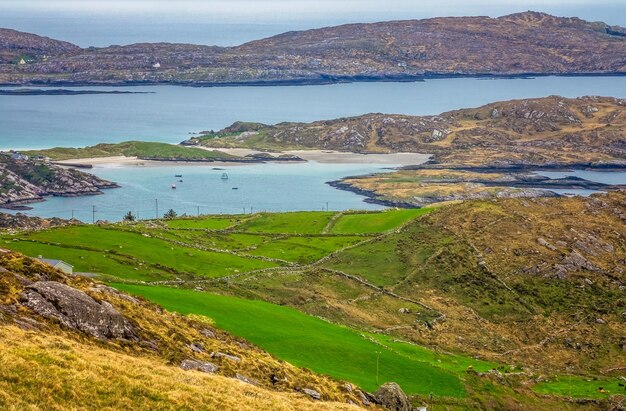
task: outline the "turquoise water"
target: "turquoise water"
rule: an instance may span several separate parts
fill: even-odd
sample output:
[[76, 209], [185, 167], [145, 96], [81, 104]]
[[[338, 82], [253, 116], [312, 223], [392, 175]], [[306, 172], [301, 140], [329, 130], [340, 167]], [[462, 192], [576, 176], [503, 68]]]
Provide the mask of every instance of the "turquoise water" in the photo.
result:
[[[285, 121], [311, 121], [376, 112], [421, 115], [438, 114], [445, 111], [482, 105], [493, 101], [554, 95], [573, 97], [588, 95], [602, 95], [626, 98], [626, 77], [541, 77], [533, 79], [505, 79], [491, 80], [469, 79], [445, 79], [408, 83], [360, 83], [312, 86], [193, 88], [169, 86], [135, 87], [121, 89], [135, 91], [151, 91], [155, 94], [88, 95], [58, 96], [0, 96], [0, 149], [18, 148], [41, 148], [55, 146], [81, 146], [135, 139], [177, 143], [189, 136], [189, 132], [223, 128], [238, 120], [274, 123]], [[89, 87], [90, 89], [109, 90], [115, 88], [105, 87]]]
[[[49, 197], [46, 202], [31, 204], [34, 209], [26, 213], [30, 215], [67, 218], [74, 217], [86, 222], [92, 222], [92, 205], [96, 208], [95, 219], [115, 221], [121, 219], [126, 212], [131, 211], [142, 219], [155, 217], [158, 199], [159, 216], [172, 208], [179, 214], [226, 214], [261, 211], [323, 210], [327, 207], [331, 210], [360, 209], [380, 209], [384, 207], [363, 202], [363, 197], [350, 192], [335, 189], [324, 183], [350, 175], [357, 175], [382, 170], [390, 165], [338, 164], [324, 164], [310, 162], [294, 164], [267, 164], [221, 167], [225, 170], [214, 170], [212, 166], [178, 166], [144, 167], [94, 168], [91, 172], [103, 178], [118, 182], [122, 188], [104, 190], [105, 195], [70, 198]], [[221, 178], [223, 172], [228, 174], [228, 181]], [[182, 173], [182, 184], [175, 176]], [[170, 188], [173, 183], [177, 186], [175, 190]]]
[[[449, 110], [482, 105], [493, 101], [558, 94], [569, 97], [588, 95], [610, 95], [626, 98], [626, 77], [540, 77], [533, 79], [447, 79], [410, 83], [357, 83], [319, 86], [194, 88], [169, 86], [135, 87], [124, 90], [151, 91], [155, 94], [51, 96], [0, 96], [0, 149], [63, 146], [80, 146], [136, 139], [176, 143], [190, 136], [188, 132], [222, 128], [237, 120], [273, 123], [284, 121], [310, 121], [377, 112], [412, 114], [435, 114]], [[74, 216], [88, 222], [92, 220], [92, 206], [96, 205], [95, 219], [119, 220], [128, 210], [138, 214], [140, 218], [155, 217], [155, 199], [159, 200], [159, 215], [171, 208], [181, 214], [210, 213], [236, 213], [253, 210], [281, 211], [296, 210], [319, 210], [327, 206], [334, 210], [357, 208], [373, 209], [381, 207], [363, 202], [363, 197], [327, 186], [325, 182], [348, 176], [378, 171], [384, 166], [356, 164], [266, 164], [227, 168], [231, 178], [225, 182], [218, 177], [222, 174], [208, 166], [133, 168], [96, 168], [92, 170], [97, 175], [119, 183], [123, 188], [110, 190], [101, 196], [72, 198], [52, 198], [35, 206], [30, 215], [68, 217]], [[184, 174], [183, 183], [176, 183], [175, 174]], [[178, 184], [176, 191], [169, 188], [172, 183]]]

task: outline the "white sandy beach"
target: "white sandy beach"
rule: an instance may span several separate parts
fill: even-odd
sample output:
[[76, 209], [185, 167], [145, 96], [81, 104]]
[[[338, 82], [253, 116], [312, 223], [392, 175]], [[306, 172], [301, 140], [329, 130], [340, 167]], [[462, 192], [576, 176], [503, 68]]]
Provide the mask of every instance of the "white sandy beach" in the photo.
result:
[[[399, 166], [422, 164], [429, 159], [431, 155], [416, 153], [367, 154], [321, 150], [291, 150], [278, 153], [270, 153], [274, 155], [288, 154], [297, 156], [307, 161], [332, 164], [385, 164]], [[245, 165], [251, 163], [225, 162], [221, 161], [209, 162], [160, 161], [144, 160], [135, 157], [113, 156], [108, 157], [73, 159], [59, 161], [55, 163], [68, 165], [81, 164], [104, 168], [119, 167], [151, 167], [174, 166], [236, 166]], [[234, 148], [230, 149], [214, 149], [237, 156], [243, 156], [260, 152], [251, 149]]]

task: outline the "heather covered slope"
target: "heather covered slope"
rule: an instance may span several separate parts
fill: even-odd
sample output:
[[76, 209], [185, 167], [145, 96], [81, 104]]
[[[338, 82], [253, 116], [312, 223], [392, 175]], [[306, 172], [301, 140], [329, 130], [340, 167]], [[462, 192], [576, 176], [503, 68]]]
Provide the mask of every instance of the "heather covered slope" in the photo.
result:
[[[483, 17], [445, 17], [429, 19], [346, 25], [287, 33], [229, 48], [182, 44], [148, 43], [77, 50], [64, 42], [52, 48], [56, 53], [46, 59], [33, 58], [25, 65], [14, 64], [9, 57], [0, 67], [0, 84], [92, 84], [166, 83], [207, 85], [248, 84], [303, 84], [366, 80], [417, 79], [429, 76], [553, 74], [591, 73], [596, 74], [625, 74], [626, 32], [622, 27], [612, 27], [600, 22], [589, 22], [576, 18], [564, 18], [536, 12], [525, 12], [497, 18]], [[2, 50], [11, 58], [29, 34], [5, 36]], [[36, 49], [30, 53], [36, 57], [40, 51]]]

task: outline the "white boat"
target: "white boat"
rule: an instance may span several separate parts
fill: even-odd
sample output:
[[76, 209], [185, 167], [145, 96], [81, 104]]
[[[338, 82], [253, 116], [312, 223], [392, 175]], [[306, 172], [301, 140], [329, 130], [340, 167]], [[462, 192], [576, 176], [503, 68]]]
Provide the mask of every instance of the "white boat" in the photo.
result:
[[172, 184], [171, 187], [171, 189], [176, 189], [176, 185], [174, 184]]

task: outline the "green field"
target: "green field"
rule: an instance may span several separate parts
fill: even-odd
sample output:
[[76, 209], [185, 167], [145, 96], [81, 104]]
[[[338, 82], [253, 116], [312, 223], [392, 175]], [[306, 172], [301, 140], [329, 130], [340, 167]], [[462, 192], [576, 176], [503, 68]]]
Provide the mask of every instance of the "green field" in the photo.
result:
[[386, 212], [370, 213], [362, 213], [346, 214], [341, 216], [334, 225], [331, 232], [334, 233], [351, 234], [374, 233], [384, 232], [397, 227], [418, 216], [425, 214], [431, 210], [427, 208], [413, 209], [391, 210]]
[[135, 141], [121, 142], [123, 143], [109, 144], [105, 143], [83, 148], [74, 148], [58, 147], [49, 149], [28, 151], [25, 153], [31, 156], [45, 156], [55, 160], [62, 160], [101, 157], [120, 156], [135, 157], [153, 159], [209, 160], [224, 160], [233, 159], [237, 157], [219, 151], [215, 151], [164, 143]]
[[532, 388], [536, 391], [543, 394], [549, 394], [577, 398], [590, 398], [594, 399], [605, 398], [611, 395], [619, 395], [626, 396], [626, 383], [616, 378], [611, 379], [605, 378], [600, 379], [596, 378], [576, 376], [559, 376], [553, 378], [548, 381], [538, 383]]
[[[431, 289], [445, 289], [448, 295], [468, 304], [498, 296], [507, 296], [496, 304], [477, 305], [473, 309], [484, 318], [525, 317], [526, 311], [511, 311], [510, 297], [499, 283], [486, 281], [483, 275], [472, 276], [474, 260], [452, 258], [463, 252], [451, 253], [467, 246], [446, 232], [421, 223], [407, 225], [399, 232], [393, 230], [432, 210], [416, 209], [357, 213], [307, 212], [201, 217], [102, 225], [81, 225], [0, 235], [0, 247], [16, 250], [27, 255], [66, 260], [79, 272], [102, 274], [105, 281], [183, 314], [199, 314], [212, 318], [218, 327], [249, 340], [279, 358], [314, 371], [352, 382], [370, 391], [385, 381], [396, 381], [409, 393], [449, 398], [464, 403], [466, 394], [479, 390], [488, 394], [491, 382], [482, 380], [479, 374], [495, 368], [505, 374], [518, 371], [517, 367], [478, 360], [467, 355], [440, 352], [404, 341], [428, 341], [433, 330], [430, 324], [440, 316], [430, 300], [421, 300]], [[537, 384], [529, 380], [525, 392], [584, 398], [605, 398], [625, 391], [617, 379], [556, 376]], [[176, 279], [183, 289], [140, 285], [136, 281], [151, 282]], [[376, 380], [377, 351], [379, 355], [379, 376]], [[474, 294], [467, 293], [467, 284], [473, 284]], [[197, 287], [209, 292], [191, 291]], [[227, 276], [229, 281], [215, 280]]]
[[171, 220], [166, 220], [165, 223], [169, 228], [194, 229], [217, 230], [223, 230], [239, 222], [240, 220], [236, 218], [201, 217], [197, 218], [183, 218]]
[[275, 233], [306, 234], [320, 234], [331, 219], [335, 213], [331, 212], [291, 212], [289, 213], [265, 213], [238, 226], [238, 230], [254, 232]]
[[[101, 252], [104, 258], [116, 255], [128, 256], [138, 263], [147, 264], [155, 263], [167, 269], [175, 270], [172, 274], [179, 275], [209, 277], [218, 277], [240, 272], [272, 267], [278, 264], [256, 259], [252, 259], [226, 253], [211, 252], [189, 247], [185, 247], [152, 237], [146, 237], [141, 234], [119, 230], [101, 228], [94, 226], [74, 226], [32, 233], [24, 237], [29, 240], [50, 243], [64, 247], [62, 251], [44, 255], [48, 258], [65, 259], [68, 263], [76, 265], [76, 249], [84, 249]], [[9, 247], [18, 250], [23, 247], [21, 242], [10, 242]], [[132, 271], [128, 271], [122, 278], [145, 279], [131, 276]], [[105, 265], [102, 271], [94, 271], [102, 274], [117, 275], [106, 270]], [[28, 246], [34, 251], [27, 254], [31, 255], [39, 248], [32, 246]], [[43, 254], [39, 251], [35, 255]], [[97, 237], [97, 241], [92, 240]]]
[[[284, 265], [309, 265], [336, 251], [369, 239], [363, 233], [377, 227], [386, 230], [403, 223], [412, 216], [421, 214], [422, 210], [393, 210], [385, 212], [342, 216], [336, 219], [346, 233], [322, 234], [336, 214], [332, 212], [297, 212], [274, 214], [263, 213], [250, 216], [208, 216], [155, 221], [144, 221], [131, 224], [113, 224], [105, 226], [79, 225], [13, 235], [0, 235], [6, 246], [31, 256], [42, 255], [47, 258], [62, 259], [75, 266], [75, 271], [101, 274], [126, 280], [153, 281], [172, 279], [214, 278]], [[378, 274], [384, 277], [397, 267], [390, 265]], [[341, 219], [350, 217], [349, 224], [342, 224]], [[360, 233], [356, 226], [366, 227]], [[359, 225], [357, 220], [368, 221]]]
[[[245, 338], [278, 357], [298, 366], [309, 368], [314, 371], [352, 382], [368, 390], [375, 390], [382, 382], [395, 381], [408, 393], [429, 395], [460, 397], [465, 394], [456, 372], [452, 372], [419, 360], [420, 351], [415, 351], [409, 356], [384, 347], [373, 342], [356, 331], [345, 327], [329, 323], [291, 308], [258, 301], [178, 289], [121, 284], [111, 284], [117, 288], [135, 295], [141, 295], [171, 311], [187, 314], [196, 314], [210, 317], [218, 327]], [[377, 383], [376, 376], [377, 351], [379, 354], [379, 375]], [[424, 359], [430, 359], [431, 355], [424, 355]]]

